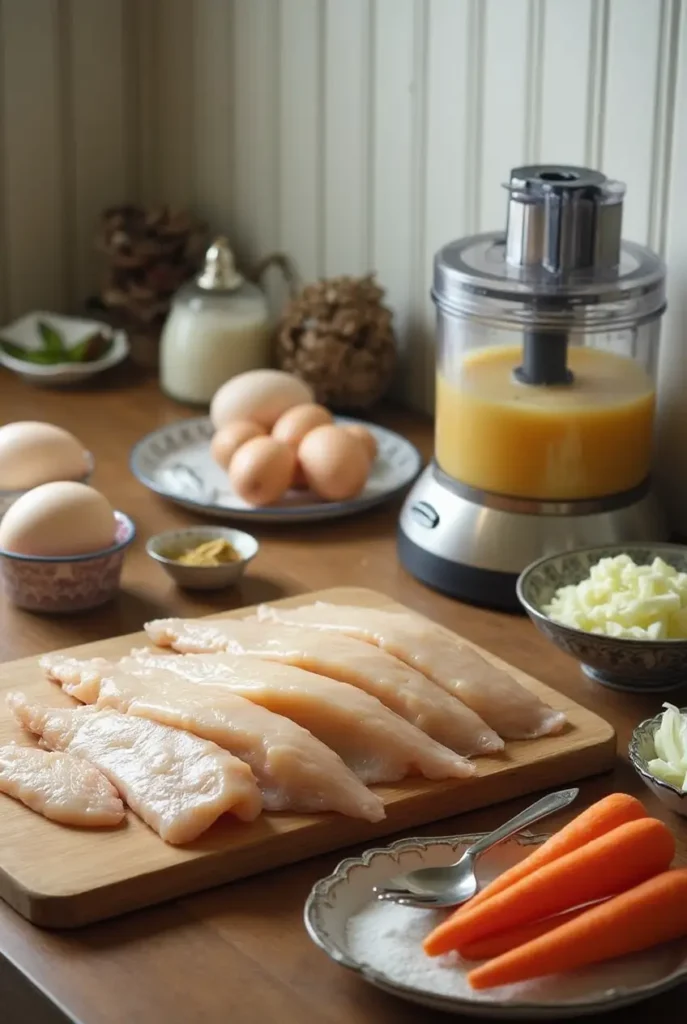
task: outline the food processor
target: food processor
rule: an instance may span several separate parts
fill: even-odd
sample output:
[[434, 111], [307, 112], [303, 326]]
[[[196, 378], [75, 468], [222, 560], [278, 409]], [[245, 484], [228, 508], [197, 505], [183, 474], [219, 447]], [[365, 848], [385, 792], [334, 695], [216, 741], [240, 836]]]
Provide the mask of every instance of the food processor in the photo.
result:
[[408, 495], [399, 520], [399, 559], [412, 575], [436, 589], [468, 602], [504, 609], [516, 609], [515, 581], [522, 569], [540, 556], [585, 546], [665, 539], [667, 530], [650, 483], [660, 319], [665, 309], [665, 268], [660, 258], [647, 247], [620, 239], [625, 186], [592, 169], [558, 164], [514, 168], [508, 184], [506, 231], [480, 234], [449, 243], [435, 255], [432, 296], [437, 312], [437, 384], [434, 458]]

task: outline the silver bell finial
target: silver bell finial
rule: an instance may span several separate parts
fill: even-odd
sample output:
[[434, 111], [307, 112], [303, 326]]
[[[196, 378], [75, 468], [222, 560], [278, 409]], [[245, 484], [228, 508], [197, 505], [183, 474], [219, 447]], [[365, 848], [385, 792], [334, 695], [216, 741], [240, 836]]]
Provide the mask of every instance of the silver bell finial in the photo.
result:
[[207, 290], [237, 290], [245, 280], [236, 268], [234, 256], [226, 237], [219, 235], [208, 249], [205, 256], [204, 268], [196, 280], [200, 287]]

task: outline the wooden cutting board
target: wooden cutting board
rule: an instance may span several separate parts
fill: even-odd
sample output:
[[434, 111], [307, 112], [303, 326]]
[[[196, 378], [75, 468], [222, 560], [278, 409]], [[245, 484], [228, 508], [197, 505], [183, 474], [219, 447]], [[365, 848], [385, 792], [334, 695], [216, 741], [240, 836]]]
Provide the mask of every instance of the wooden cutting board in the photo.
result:
[[[506, 668], [523, 684], [551, 705], [566, 710], [570, 725], [562, 736], [508, 743], [505, 754], [477, 759], [478, 774], [468, 780], [433, 782], [415, 779], [378, 789], [386, 803], [387, 819], [374, 825], [335, 814], [303, 816], [284, 813], [263, 814], [254, 824], [239, 823], [227, 816], [191, 846], [182, 849], [169, 846], [130, 812], [125, 827], [104, 831], [72, 829], [50, 822], [11, 799], [0, 795], [0, 895], [27, 919], [43, 927], [75, 927], [326, 852], [482, 807], [540, 789], [562, 785], [613, 767], [616, 745], [613, 728], [596, 715], [477, 647], [487, 659]], [[17, 688], [43, 702], [70, 705], [72, 701], [44, 679], [35, 657], [2, 665], [0, 695]], [[355, 588], [337, 588], [276, 602], [293, 606], [320, 601], [404, 610], [381, 593]], [[148, 642], [141, 632], [68, 649], [73, 656], [117, 658]], [[25, 738], [0, 700], [0, 744]], [[228, 617], [244, 617], [250, 609], [239, 609]]]

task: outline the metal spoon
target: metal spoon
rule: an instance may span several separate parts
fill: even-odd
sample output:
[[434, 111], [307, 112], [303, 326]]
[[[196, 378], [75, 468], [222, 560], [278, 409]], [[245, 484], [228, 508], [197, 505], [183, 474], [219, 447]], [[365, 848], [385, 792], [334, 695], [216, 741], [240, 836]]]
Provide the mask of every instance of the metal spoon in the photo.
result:
[[479, 887], [474, 868], [476, 860], [481, 854], [525, 828], [547, 816], [568, 806], [579, 795], [579, 789], [573, 788], [551, 794], [539, 800], [492, 832], [484, 836], [471, 845], [454, 865], [438, 868], [423, 868], [392, 878], [384, 885], [373, 887], [373, 892], [378, 900], [394, 902], [407, 906], [428, 909], [460, 905], [474, 896]]

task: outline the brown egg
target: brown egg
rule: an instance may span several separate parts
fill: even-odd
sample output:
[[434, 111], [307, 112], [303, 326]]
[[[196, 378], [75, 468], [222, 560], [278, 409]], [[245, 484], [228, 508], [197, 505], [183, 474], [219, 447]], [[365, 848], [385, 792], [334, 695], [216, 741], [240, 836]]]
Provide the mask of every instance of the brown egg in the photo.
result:
[[277, 421], [272, 430], [272, 436], [277, 440], [297, 447], [308, 432], [319, 426], [332, 423], [333, 418], [330, 412], [323, 406], [312, 403], [305, 403], [293, 407], [285, 412]]
[[298, 459], [310, 488], [321, 497], [329, 501], [340, 501], [354, 498], [363, 488], [367, 480], [371, 463], [363, 443], [343, 427], [332, 425], [325, 425], [315, 428], [306, 435], [298, 449]]
[[376, 458], [378, 450], [377, 440], [371, 432], [361, 424], [355, 423], [345, 426], [346, 431], [360, 440], [364, 445], [372, 462]]
[[237, 420], [226, 424], [215, 433], [211, 442], [210, 449], [212, 457], [216, 463], [226, 470], [235, 452], [248, 440], [265, 434], [264, 428], [254, 422], [246, 420]]
[[309, 485], [306, 477], [299, 460], [297, 460], [293, 478], [290, 487], [295, 490], [307, 490]]
[[296, 405], [312, 402], [315, 397], [312, 388], [290, 373], [274, 369], [259, 369], [244, 372], [233, 377], [221, 386], [212, 398], [210, 409], [210, 417], [213, 425], [217, 430], [231, 420], [246, 419], [257, 422], [269, 431], [283, 413]]
[[239, 496], [250, 505], [257, 506], [269, 505], [279, 500], [291, 485], [296, 467], [296, 454], [290, 446], [281, 443], [268, 436], [257, 436], [245, 442], [234, 454], [229, 465], [228, 474], [231, 485]]

